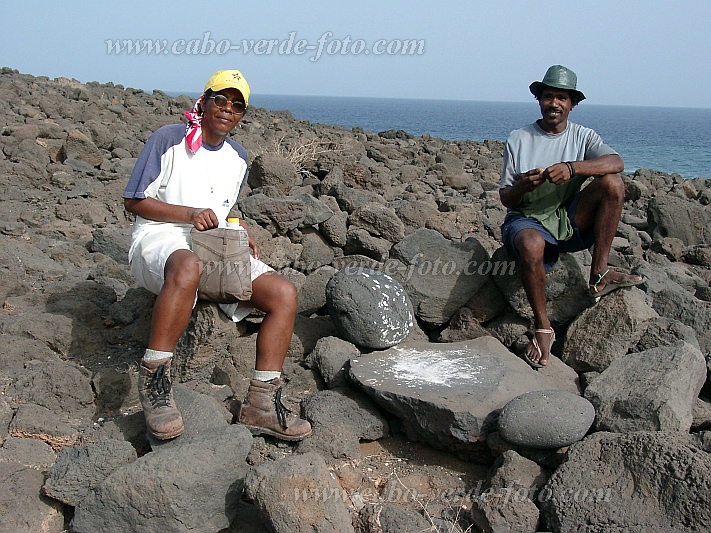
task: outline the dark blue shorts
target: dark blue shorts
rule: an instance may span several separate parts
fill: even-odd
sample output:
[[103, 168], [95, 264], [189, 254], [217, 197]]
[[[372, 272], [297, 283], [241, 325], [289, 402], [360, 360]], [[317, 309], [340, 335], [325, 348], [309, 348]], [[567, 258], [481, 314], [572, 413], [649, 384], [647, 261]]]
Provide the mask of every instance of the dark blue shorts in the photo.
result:
[[592, 230], [582, 234], [575, 223], [575, 217], [581, 193], [579, 192], [568, 201], [566, 208], [573, 230], [573, 236], [565, 241], [557, 241], [552, 235], [540, 222], [532, 218], [526, 217], [514, 211], [509, 211], [502, 225], [502, 238], [505, 249], [512, 257], [518, 259], [519, 255], [514, 245], [515, 236], [522, 230], [530, 228], [536, 230], [542, 235], [546, 242], [544, 253], [544, 265], [546, 270], [552, 268], [558, 260], [560, 252], [575, 252], [587, 249], [594, 244], [595, 238]]

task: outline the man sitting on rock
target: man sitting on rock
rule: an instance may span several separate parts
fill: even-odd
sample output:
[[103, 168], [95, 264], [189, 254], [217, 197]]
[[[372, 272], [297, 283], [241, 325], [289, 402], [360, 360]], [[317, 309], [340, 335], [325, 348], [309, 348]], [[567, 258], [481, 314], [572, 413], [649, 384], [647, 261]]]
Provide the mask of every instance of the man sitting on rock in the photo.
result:
[[[216, 72], [205, 86], [204, 93], [186, 115], [189, 123], [163, 126], [149, 138], [139, 157], [123, 195], [126, 209], [137, 216], [129, 254], [131, 269], [139, 284], [157, 295], [153, 311], [148, 346], [140, 365], [140, 396], [148, 430], [157, 439], [171, 439], [181, 434], [184, 428], [182, 417], [173, 399], [170, 370], [173, 353], [178, 341], [188, 324], [199, 293], [200, 263], [190, 248], [190, 230], [194, 227], [201, 231], [222, 226], [238, 197], [247, 175], [248, 162], [246, 150], [227, 136], [243, 117], [246, 111], [250, 89], [242, 74], [235, 69]], [[287, 440], [300, 440], [311, 434], [311, 424], [294, 416], [287, 416], [287, 410], [281, 402], [281, 371], [292, 335], [297, 304], [297, 294], [294, 285], [260, 260], [257, 246], [248, 230], [251, 259], [252, 297], [231, 311], [235, 320], [242, 318], [254, 307], [266, 312], [257, 337], [256, 364], [246, 397], [237, 418], [254, 432], [268, 434]]]
[[[502, 237], [506, 250], [518, 260], [523, 285], [534, 315], [534, 334], [523, 356], [532, 367], [539, 368], [547, 364], [555, 335], [546, 311], [546, 271], [556, 263], [560, 252], [580, 251], [594, 245], [589, 284], [591, 295], [598, 298], [618, 288], [643, 283], [642, 277], [618, 273], [608, 268], [609, 253], [621, 214], [625, 191], [623, 182], [619, 174], [624, 168], [623, 161], [617, 153], [604, 143], [595, 131], [568, 121], [569, 112], [586, 97], [577, 88], [577, 75], [565, 66], [553, 65], [547, 71], [542, 82], [533, 82], [529, 88], [538, 101], [542, 117], [534, 123], [512, 132], [506, 143], [499, 198], [509, 210], [502, 226]], [[592, 181], [581, 190], [584, 183], [592, 177]]]

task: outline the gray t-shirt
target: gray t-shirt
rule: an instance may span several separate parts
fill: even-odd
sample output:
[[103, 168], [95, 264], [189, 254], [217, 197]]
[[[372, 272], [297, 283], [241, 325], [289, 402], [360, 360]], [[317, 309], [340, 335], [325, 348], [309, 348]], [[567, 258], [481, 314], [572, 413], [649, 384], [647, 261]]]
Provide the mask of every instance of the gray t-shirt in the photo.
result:
[[535, 168], [546, 168], [554, 164], [566, 161], [588, 160], [611, 154], [618, 154], [614, 150], [604, 143], [599, 135], [593, 130], [569, 121], [563, 133], [551, 134], [544, 132], [535, 122], [511, 133], [506, 143], [500, 188], [512, 185], [517, 180], [517, 176]]

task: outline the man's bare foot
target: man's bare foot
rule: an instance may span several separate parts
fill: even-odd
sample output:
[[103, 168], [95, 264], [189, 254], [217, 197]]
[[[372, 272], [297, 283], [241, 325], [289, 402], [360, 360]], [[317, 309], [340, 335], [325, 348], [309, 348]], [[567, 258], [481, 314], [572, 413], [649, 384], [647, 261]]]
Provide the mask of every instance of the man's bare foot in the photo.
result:
[[603, 273], [591, 273], [590, 285], [590, 292], [592, 296], [598, 298], [620, 288], [639, 285], [645, 282], [644, 277], [637, 275], [628, 275], [608, 269]]
[[536, 329], [533, 336], [524, 353], [524, 358], [529, 365], [536, 369], [542, 368], [548, 364], [551, 348], [555, 339], [555, 334], [553, 328], [544, 328], [542, 329]]

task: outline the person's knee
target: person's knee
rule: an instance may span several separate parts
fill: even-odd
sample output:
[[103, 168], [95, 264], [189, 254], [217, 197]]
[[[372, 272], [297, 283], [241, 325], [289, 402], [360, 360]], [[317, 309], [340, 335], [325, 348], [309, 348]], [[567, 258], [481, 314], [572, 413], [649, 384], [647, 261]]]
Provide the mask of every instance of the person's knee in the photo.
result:
[[196, 257], [192, 252], [184, 251], [186, 253], [173, 253], [166, 264], [165, 273], [165, 283], [187, 290], [197, 290], [200, 278], [200, 267]]
[[545, 247], [545, 240], [541, 234], [534, 230], [522, 230], [516, 237], [514, 241], [515, 246], [521, 259], [525, 261], [535, 260], [539, 260], [543, 258]]
[[607, 197], [612, 200], [620, 203], [624, 201], [625, 191], [625, 187], [622, 178], [619, 174], [608, 174], [601, 177], [601, 182]]
[[298, 302], [298, 291], [294, 284], [286, 278], [279, 275], [274, 272], [270, 272], [259, 277], [253, 284], [253, 291], [252, 302], [261, 310], [268, 313], [280, 313], [295, 314]]
[[279, 304], [284, 306], [295, 312], [298, 304], [298, 291], [296, 287], [292, 282], [285, 278], [280, 278], [280, 283], [278, 286], [277, 297]]

